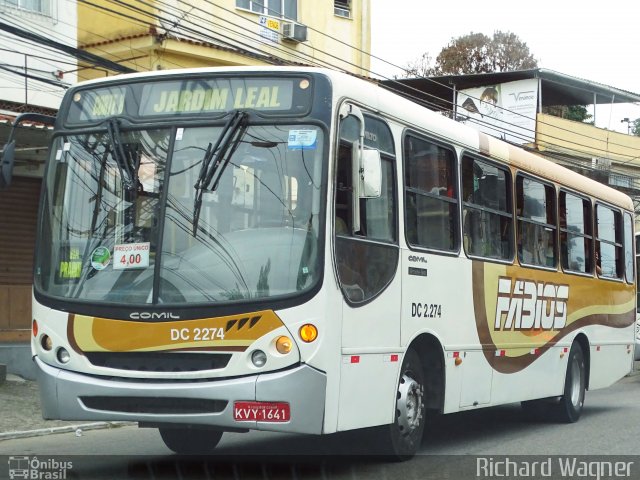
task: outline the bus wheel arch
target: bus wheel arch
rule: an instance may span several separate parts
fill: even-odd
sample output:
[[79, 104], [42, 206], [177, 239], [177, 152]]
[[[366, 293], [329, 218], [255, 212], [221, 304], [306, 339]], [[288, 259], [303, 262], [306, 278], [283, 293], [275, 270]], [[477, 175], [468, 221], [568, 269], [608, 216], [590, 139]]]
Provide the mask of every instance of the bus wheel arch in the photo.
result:
[[585, 369], [585, 386], [586, 390], [589, 390], [590, 368], [590, 345], [586, 334], [581, 332], [575, 337], [574, 342], [575, 344], [576, 342], [580, 345], [584, 357]]
[[588, 370], [587, 357], [588, 359], [588, 343], [584, 334], [579, 334], [574, 340], [570, 349], [567, 361], [567, 366], [563, 392], [558, 403], [552, 406], [553, 413], [557, 420], [564, 423], [574, 423], [580, 418], [583, 408], [585, 397], [585, 392], [587, 388]]
[[444, 408], [444, 396], [446, 380], [445, 375], [444, 355], [442, 346], [439, 340], [433, 335], [426, 333], [420, 335], [413, 340], [408, 348], [415, 350], [419, 357], [422, 365], [425, 376], [425, 390], [424, 399], [427, 410], [438, 412], [442, 412]]

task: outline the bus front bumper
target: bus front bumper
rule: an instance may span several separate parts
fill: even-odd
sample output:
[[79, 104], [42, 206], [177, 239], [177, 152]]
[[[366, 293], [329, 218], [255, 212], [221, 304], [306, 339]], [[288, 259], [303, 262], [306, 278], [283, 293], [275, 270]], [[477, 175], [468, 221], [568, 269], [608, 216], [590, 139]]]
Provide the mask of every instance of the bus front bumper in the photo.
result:
[[[304, 364], [288, 370], [230, 379], [199, 381], [137, 381], [133, 379], [100, 378], [56, 368], [44, 363], [35, 356], [34, 360], [37, 366], [43, 417], [47, 419], [109, 421], [134, 421], [155, 424], [184, 424], [209, 426], [232, 429], [250, 429], [313, 434], [322, 434], [325, 403], [326, 377], [324, 373]], [[290, 421], [284, 422], [238, 421], [234, 419], [234, 401], [285, 402], [290, 405]], [[202, 405], [219, 405], [206, 411]]]

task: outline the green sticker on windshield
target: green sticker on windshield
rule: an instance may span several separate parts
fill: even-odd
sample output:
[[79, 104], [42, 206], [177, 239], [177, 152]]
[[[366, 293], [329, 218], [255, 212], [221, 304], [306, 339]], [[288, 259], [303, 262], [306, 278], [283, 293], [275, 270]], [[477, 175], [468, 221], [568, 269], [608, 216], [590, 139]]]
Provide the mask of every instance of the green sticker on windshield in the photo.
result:
[[111, 255], [109, 249], [101, 246], [94, 249], [91, 255], [91, 264], [94, 269], [99, 271], [105, 269], [109, 264], [111, 259]]

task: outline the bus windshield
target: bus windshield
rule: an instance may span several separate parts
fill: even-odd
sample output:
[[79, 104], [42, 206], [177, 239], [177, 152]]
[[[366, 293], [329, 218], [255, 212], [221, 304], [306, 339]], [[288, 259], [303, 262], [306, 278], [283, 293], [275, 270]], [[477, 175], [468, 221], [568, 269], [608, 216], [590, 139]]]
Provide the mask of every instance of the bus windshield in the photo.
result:
[[319, 216], [323, 131], [314, 125], [252, 124], [242, 115], [243, 124], [153, 129], [126, 129], [112, 118], [100, 132], [56, 136], [45, 181], [40, 244], [36, 260], [36, 287], [50, 296], [81, 301], [139, 305], [211, 303], [242, 301], [287, 295], [311, 289], [319, 278]]

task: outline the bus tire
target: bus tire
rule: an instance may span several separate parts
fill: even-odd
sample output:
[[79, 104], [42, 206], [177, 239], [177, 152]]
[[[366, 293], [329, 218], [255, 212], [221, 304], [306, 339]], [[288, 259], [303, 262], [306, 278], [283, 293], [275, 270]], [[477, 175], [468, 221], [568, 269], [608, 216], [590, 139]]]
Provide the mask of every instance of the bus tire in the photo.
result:
[[563, 395], [558, 403], [553, 406], [555, 415], [558, 420], [565, 423], [573, 423], [579, 420], [583, 408], [586, 386], [586, 371], [584, 355], [581, 347], [578, 342], [574, 342], [571, 348], [569, 355]]
[[159, 430], [162, 440], [169, 449], [178, 454], [190, 454], [203, 455], [212, 453], [222, 437], [223, 431], [203, 428], [175, 427], [161, 427]]
[[424, 370], [417, 352], [410, 348], [405, 354], [402, 365], [396, 395], [396, 406], [393, 424], [381, 427], [380, 434], [380, 442], [383, 448], [383, 453], [392, 461], [402, 461], [412, 458], [420, 448], [424, 431], [426, 415], [424, 398], [425, 382]]

